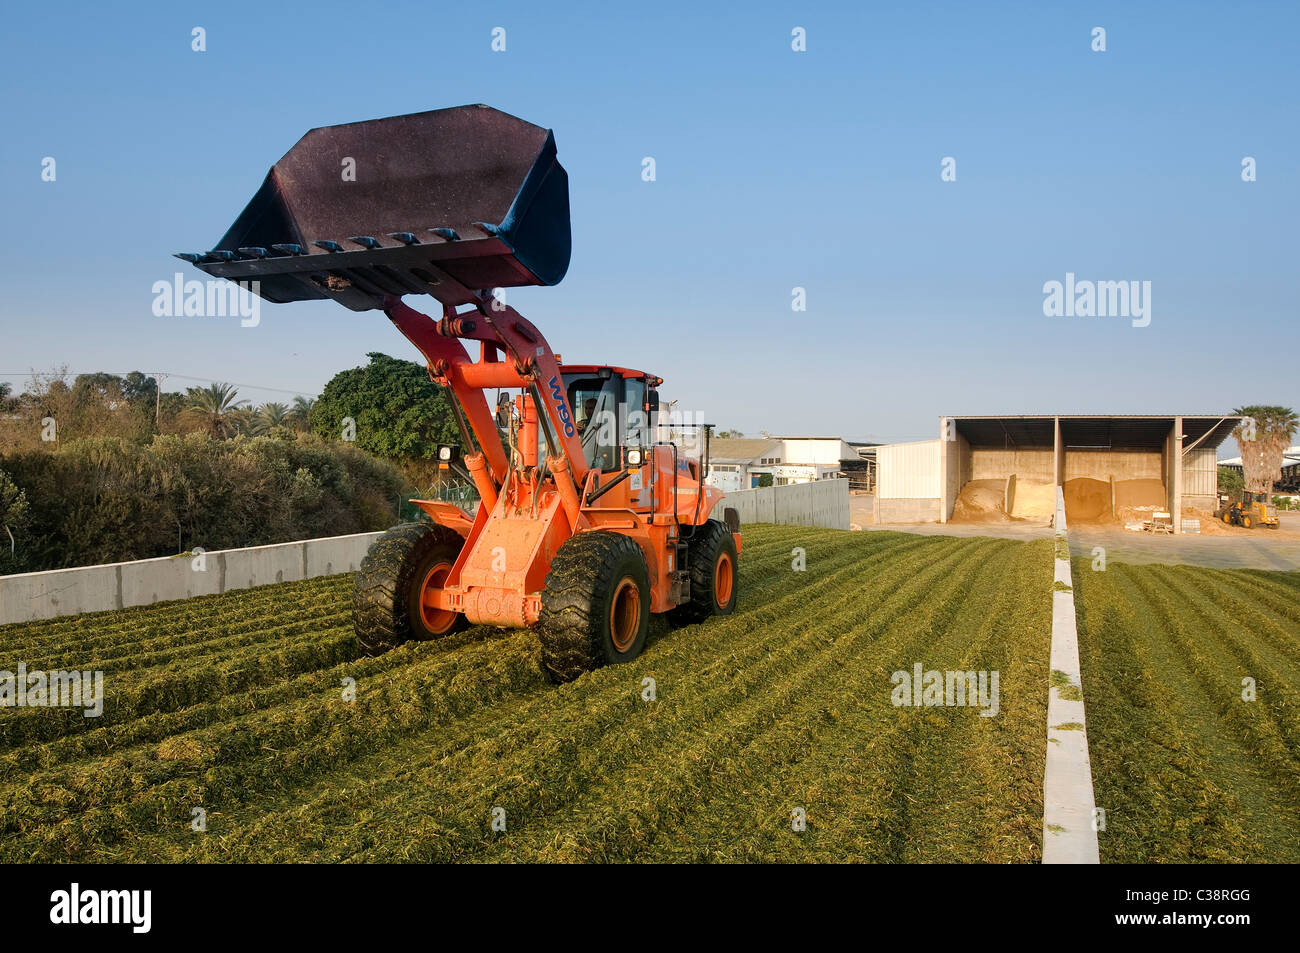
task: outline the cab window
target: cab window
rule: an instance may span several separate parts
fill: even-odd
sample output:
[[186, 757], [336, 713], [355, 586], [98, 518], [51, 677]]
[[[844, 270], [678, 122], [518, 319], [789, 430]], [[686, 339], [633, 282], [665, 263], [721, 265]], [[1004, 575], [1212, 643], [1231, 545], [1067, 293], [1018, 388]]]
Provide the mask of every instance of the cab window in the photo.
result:
[[615, 374], [604, 380], [598, 376], [565, 375], [567, 394], [574, 417], [575, 429], [582, 444], [587, 465], [605, 470], [617, 469], [619, 461], [619, 405], [621, 401], [623, 380]]

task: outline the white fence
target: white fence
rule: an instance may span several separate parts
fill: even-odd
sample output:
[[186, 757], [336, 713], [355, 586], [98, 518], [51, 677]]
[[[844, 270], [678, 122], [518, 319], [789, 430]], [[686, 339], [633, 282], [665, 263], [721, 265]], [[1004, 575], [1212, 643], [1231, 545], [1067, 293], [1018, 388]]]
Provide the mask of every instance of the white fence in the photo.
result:
[[370, 545], [381, 533], [367, 533], [248, 548], [210, 552], [197, 556], [181, 556], [5, 576], [0, 576], [0, 625], [84, 613], [132, 607], [283, 582], [301, 581], [312, 577], [356, 571]]
[[849, 481], [845, 479], [829, 479], [813, 482], [729, 492], [721, 504], [714, 508], [712, 516], [721, 519], [724, 506], [736, 509], [742, 523], [769, 523], [811, 526], [848, 530], [850, 525]]

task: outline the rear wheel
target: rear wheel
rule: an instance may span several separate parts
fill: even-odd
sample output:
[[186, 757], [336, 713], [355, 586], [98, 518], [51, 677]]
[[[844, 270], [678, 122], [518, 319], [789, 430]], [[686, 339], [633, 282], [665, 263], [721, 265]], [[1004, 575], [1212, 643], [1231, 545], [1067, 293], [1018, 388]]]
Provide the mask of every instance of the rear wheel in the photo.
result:
[[546, 581], [538, 630], [544, 664], [555, 681], [566, 682], [604, 665], [627, 662], [637, 657], [644, 648], [650, 613], [650, 582], [647, 564], [640, 546], [630, 537], [607, 531], [590, 531], [572, 537], [562, 545], [552, 561]]
[[1248, 514], [1243, 513], [1241, 517], [1241, 525], [1245, 528], [1252, 528], [1253, 524], [1253, 518]]
[[734, 537], [726, 525], [716, 520], [710, 520], [697, 528], [694, 536], [688, 542], [687, 565], [690, 581], [690, 601], [669, 610], [671, 622], [680, 625], [698, 623], [713, 615], [727, 615], [734, 611], [737, 595], [738, 561]]
[[354, 595], [354, 620], [356, 636], [364, 654], [374, 656], [411, 640], [421, 641], [441, 637], [467, 627], [463, 614], [427, 606], [422, 597], [426, 590], [439, 588], [448, 576], [463, 546], [463, 537], [448, 528], [429, 523], [406, 523], [390, 529], [372, 545], [357, 574]]

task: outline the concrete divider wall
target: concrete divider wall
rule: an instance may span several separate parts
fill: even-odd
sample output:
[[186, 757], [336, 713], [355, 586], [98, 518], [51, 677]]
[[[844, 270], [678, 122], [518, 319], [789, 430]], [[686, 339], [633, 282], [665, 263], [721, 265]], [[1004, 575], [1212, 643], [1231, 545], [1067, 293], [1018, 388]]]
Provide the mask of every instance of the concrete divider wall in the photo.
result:
[[357, 570], [367, 550], [380, 533], [368, 533], [207, 553], [197, 556], [182, 556], [6, 576], [0, 576], [0, 625], [143, 605], [346, 572]]
[[724, 507], [731, 507], [736, 510], [742, 523], [769, 523], [811, 526], [849, 530], [849, 488], [847, 479], [830, 479], [807, 483], [750, 489], [730, 492], [713, 512], [714, 517], [721, 519]]
[[1088, 746], [1076, 617], [1063, 490], [1058, 485], [1056, 495], [1054, 580], [1052, 595], [1052, 625], [1044, 787], [1043, 852], [1043, 864], [1099, 864], [1098, 821]]

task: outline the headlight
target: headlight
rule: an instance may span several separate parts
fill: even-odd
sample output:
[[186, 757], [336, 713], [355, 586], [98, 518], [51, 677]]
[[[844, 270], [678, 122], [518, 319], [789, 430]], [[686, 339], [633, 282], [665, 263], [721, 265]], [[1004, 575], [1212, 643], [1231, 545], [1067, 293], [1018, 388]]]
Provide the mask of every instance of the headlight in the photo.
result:
[[448, 462], [452, 459], [453, 453], [453, 448], [448, 445], [441, 445], [438, 450], [438, 459], [444, 462]]
[[638, 448], [627, 449], [626, 456], [626, 462], [628, 466], [640, 466], [643, 460], [643, 451]]

